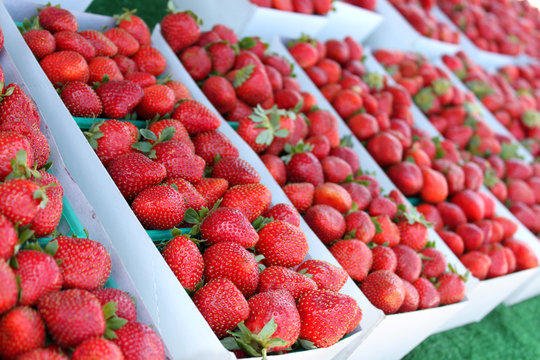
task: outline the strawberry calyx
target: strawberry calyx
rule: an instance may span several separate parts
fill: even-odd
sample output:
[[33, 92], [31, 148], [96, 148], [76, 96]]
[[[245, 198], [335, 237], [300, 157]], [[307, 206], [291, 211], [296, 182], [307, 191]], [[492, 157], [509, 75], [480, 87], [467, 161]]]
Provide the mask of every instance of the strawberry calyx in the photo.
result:
[[34, 178], [39, 179], [43, 176], [34, 168], [28, 167], [27, 162], [27, 152], [24, 150], [20, 150], [16, 153], [16, 157], [11, 159], [11, 164], [12, 172], [4, 180], [17, 179], [29, 179]]
[[371, 220], [374, 225], [376, 230], [376, 234], [379, 234], [383, 232], [382, 226], [379, 221], [378, 221], [376, 217], [370, 217]]
[[309, 278], [312, 278], [314, 274], [308, 273], [308, 269], [306, 268], [303, 269], [301, 269], [298, 273], [303, 275]]
[[465, 83], [468, 88], [481, 100], [482, 99], [486, 96], [495, 92], [493, 89], [487, 82], [478, 80], [473, 80]]
[[281, 347], [287, 345], [288, 342], [280, 338], [270, 338], [277, 331], [277, 325], [273, 317], [268, 321], [258, 334], [252, 333], [245, 325], [243, 321], [238, 324], [238, 332], [228, 332], [233, 336], [222, 339], [221, 342], [228, 350], [242, 350], [251, 356], [260, 357], [265, 360], [267, 359], [267, 350], [271, 347]]
[[116, 339], [117, 337], [115, 330], [117, 330], [124, 326], [127, 322], [127, 319], [121, 318], [116, 315], [117, 307], [117, 302], [111, 301], [107, 303], [102, 307], [104, 317], [106, 322], [106, 329], [104, 335], [105, 339]]
[[288, 47], [291, 47], [297, 44], [302, 43], [308, 43], [315, 47], [316, 47], [317, 44], [315, 39], [311, 38], [310, 36], [305, 33], [302, 33], [299, 39], [292, 40], [287, 43]]
[[426, 228], [430, 228], [434, 225], [432, 222], [428, 222], [425, 218], [423, 214], [418, 211], [415, 207], [411, 207], [408, 209], [404, 204], [400, 204], [397, 206], [398, 210], [398, 217], [402, 220], [406, 222], [411, 225], [417, 223], [423, 224]]
[[470, 274], [470, 271], [468, 270], [464, 273], [466, 274], [460, 274], [457, 269], [454, 265], [449, 263], [448, 266], [448, 268], [450, 273], [458, 275], [463, 281], [467, 282], [469, 278]]
[[263, 109], [259, 104], [258, 106], [254, 108], [254, 112], [248, 118], [255, 123], [256, 123], [255, 128], [264, 128], [265, 130], [258, 134], [255, 141], [258, 144], [270, 145], [274, 139], [274, 137], [283, 138], [287, 137], [291, 131], [285, 128], [281, 128], [281, 117], [288, 116], [294, 119], [295, 114], [282, 109], [279, 109], [275, 106], [268, 110]]
[[[7, 97], [11, 96], [16, 88], [13, 86], [10, 87], [6, 87], [4, 93], [0, 93], [0, 103]], [[5, 83], [1, 81], [0, 82], [0, 89], [4, 89], [4, 87]]]
[[119, 25], [121, 21], [132, 21], [131, 19], [131, 15], [134, 15], [137, 11], [137, 9], [134, 9], [130, 10], [126, 8], [122, 8], [122, 10], [125, 12], [121, 14], [117, 14], [113, 15], [113, 17], [116, 21], [116, 25]]
[[93, 122], [91, 126], [88, 131], [84, 131], [83, 133], [92, 148], [92, 149], [97, 150], [98, 146], [97, 140], [103, 137], [105, 135], [100, 131], [100, 127], [104, 124], [105, 120], [100, 120], [96, 122]]
[[530, 110], [526, 110], [522, 117], [521, 121], [529, 128], [535, 128], [540, 127], [540, 114], [539, 112], [535, 110], [529, 109]]
[[441, 78], [442, 79], [436, 79], [432, 81], [431, 86], [432, 87], [434, 92], [437, 96], [441, 96], [447, 93], [452, 86], [449, 80]]
[[384, 85], [384, 76], [378, 73], [368, 73], [363, 77], [363, 81], [367, 84], [370, 89], [381, 90], [383, 90], [382, 89]]
[[500, 180], [499, 179], [496, 175], [496, 174], [494, 170], [495, 169], [489, 168], [484, 172], [484, 185], [489, 189], [496, 185]]
[[519, 148], [517, 144], [502, 142], [501, 145], [501, 153], [500, 151], [499, 157], [504, 160], [513, 159], [511, 158], [518, 159], [523, 159], [523, 157], [519, 155], [518, 150], [519, 152]]
[[436, 96], [432, 88], [428, 87], [422, 89], [413, 97], [414, 101], [420, 108], [424, 113], [427, 113], [433, 108]]
[[161, 132], [158, 139], [155, 133], [148, 129], [140, 129], [139, 132], [141, 136], [145, 139], [150, 141], [142, 141], [135, 143], [131, 147], [141, 152], [149, 157], [149, 158], [154, 159], [156, 158], [154, 147], [158, 144], [168, 141], [172, 139], [175, 133], [176, 129], [173, 127], [165, 127]]
[[252, 225], [255, 229], [258, 232], [266, 225], [275, 221], [273, 217], [267, 218], [269, 217], [260, 216], [259, 217], [255, 219], [252, 223]]
[[185, 13], [192, 17], [196, 22], [198, 24], [203, 26], [203, 22], [201, 18], [200, 18], [193, 12], [191, 10], [181, 11], [177, 8], [172, 0], [169, 0], [167, 4], [167, 12], [173, 14], [181, 13]]
[[188, 234], [194, 236], [199, 234], [201, 225], [204, 220], [208, 215], [212, 211], [216, 209], [220, 206], [222, 199], [219, 199], [214, 205], [211, 209], [204, 207], [197, 211], [191, 208], [186, 210], [184, 216], [183, 221], [189, 224], [192, 224], [193, 226]]
[[339, 146], [342, 147], [346, 147], [353, 148], [352, 135], [345, 135], [345, 136], [341, 138]]
[[288, 154], [284, 156], [283, 155], [282, 160], [286, 163], [284, 164], [288, 164], [292, 158], [293, 155], [309, 152], [313, 151], [314, 145], [308, 143], [304, 143], [302, 139], [295, 145], [293, 145], [289, 143], [284, 146], [284, 151]]
[[436, 148], [436, 150], [435, 159], [439, 159], [444, 157], [446, 154], [446, 152], [442, 146], [441, 141], [439, 137], [433, 137], [432, 140]]
[[27, 32], [31, 30], [42, 29], [39, 24], [39, 20], [38, 16], [34, 16], [30, 18], [31, 19], [26, 18], [22, 21], [22, 25], [23, 26], [19, 25], [17, 27], [21, 33], [21, 34], [25, 34]]
[[250, 78], [253, 73], [255, 69], [255, 65], [253, 64], [249, 64], [236, 71], [234, 76], [232, 84], [234, 88], [238, 88], [239, 87], [246, 81]]

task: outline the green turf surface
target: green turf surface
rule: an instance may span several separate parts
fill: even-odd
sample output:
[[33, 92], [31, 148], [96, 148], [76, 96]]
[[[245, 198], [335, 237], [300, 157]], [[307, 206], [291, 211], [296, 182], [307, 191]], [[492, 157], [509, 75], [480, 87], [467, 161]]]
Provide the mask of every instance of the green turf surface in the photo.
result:
[[[405, 359], [410, 360], [423, 360], [427, 359], [446, 360], [479, 359], [510, 360], [540, 360], [540, 296], [511, 307], [501, 305], [480, 322], [432, 336], [411, 352]], [[166, 0], [94, 0], [87, 12], [110, 15], [122, 12], [122, 8], [138, 9], [137, 15], [145, 20], [151, 30], [166, 14]], [[391, 347], [391, 338], [387, 342]]]

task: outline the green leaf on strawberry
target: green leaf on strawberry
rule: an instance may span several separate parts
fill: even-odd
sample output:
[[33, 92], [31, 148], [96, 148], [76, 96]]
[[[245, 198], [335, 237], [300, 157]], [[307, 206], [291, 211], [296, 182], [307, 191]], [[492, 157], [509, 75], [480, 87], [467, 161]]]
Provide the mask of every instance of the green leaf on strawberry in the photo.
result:
[[535, 128], [540, 127], [540, 114], [538, 111], [529, 109], [530, 110], [526, 110], [522, 117], [521, 121], [528, 127], [531, 128]]
[[438, 79], [433, 80], [431, 85], [435, 94], [438, 96], [441, 96], [447, 93], [452, 86], [449, 80], [442, 78]]
[[519, 149], [518, 144], [505, 142], [501, 142], [501, 153], [498, 155], [504, 160], [506, 160], [514, 158], [519, 159], [523, 159], [523, 157], [519, 155]]
[[376, 217], [371, 217], [371, 220], [372, 222], [375, 226], [376, 230], [376, 234], [382, 233], [383, 231], [382, 227], [380, 223], [377, 219]]
[[428, 87], [421, 89], [416, 95], [414, 95], [413, 99], [417, 106], [425, 113], [429, 112], [433, 107], [435, 99], [435, 94], [432, 88]]
[[473, 80], [465, 83], [466, 86], [480, 99], [484, 98], [486, 96], [495, 92], [491, 86], [487, 83], [484, 81], [477, 80]]
[[250, 64], [238, 70], [234, 77], [233, 82], [233, 83], [234, 88], [237, 88], [241, 86], [244, 82], [250, 78], [255, 69], [255, 65], [254, 64]]
[[497, 177], [495, 171], [493, 170], [495, 169], [489, 168], [484, 172], [484, 184], [488, 189], [494, 186], [500, 181]]

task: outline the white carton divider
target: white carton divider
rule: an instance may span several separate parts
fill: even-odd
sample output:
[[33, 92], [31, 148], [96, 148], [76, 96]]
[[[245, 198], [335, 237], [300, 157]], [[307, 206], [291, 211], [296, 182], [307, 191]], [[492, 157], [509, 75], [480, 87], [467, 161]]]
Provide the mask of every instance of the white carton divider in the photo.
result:
[[290, 12], [256, 6], [247, 0], [174, 0], [176, 7], [181, 10], [191, 10], [200, 17], [203, 21], [202, 29], [206, 31], [211, 29], [214, 24], [223, 24], [231, 28], [240, 36], [247, 36], [256, 35], [269, 42], [275, 34], [286, 35], [299, 36], [303, 33], [310, 35], [316, 35], [328, 20], [328, 16], [302, 14], [294, 12]]
[[[323, 27], [317, 35], [317, 39], [324, 41], [335, 38], [342, 39], [350, 34], [356, 41], [361, 42], [367, 38], [383, 21], [383, 17], [375, 12], [371, 11], [340, 1], [335, 1], [333, 5], [336, 11], [331, 11], [327, 16], [328, 20], [327, 24]], [[292, 34], [286, 34], [288, 37]]]
[[[517, 144], [517, 152], [526, 162], [531, 163], [534, 161], [534, 157], [529, 152], [509, 131], [506, 127], [503, 126], [483, 104], [475, 95], [474, 98], [474, 104], [480, 111], [483, 122], [487, 124], [496, 134], [503, 135], [511, 140], [512, 144]], [[442, 68], [449, 77], [452, 84], [465, 93], [471, 92], [463, 82], [456, 76], [452, 72], [440, 58], [432, 62], [436, 66]]]
[[419, 52], [428, 57], [435, 58], [445, 54], [453, 54], [459, 49], [459, 45], [445, 42], [423, 36], [414, 28], [388, 0], [378, 0], [377, 3], [376, 11], [383, 16], [383, 22], [373, 34], [368, 39], [366, 43], [375, 48], [382, 47]]
[[[85, 11], [88, 7], [92, 1], [93, 0], [58, 0], [53, 3], [53, 5], [59, 4], [61, 8], [77, 11]], [[37, 0], [34, 2], [41, 4], [45, 5], [46, 4], [51, 2], [47, 0]]]
[[[477, 279], [470, 276], [467, 285], [467, 298], [460, 303], [447, 306], [408, 313], [387, 315], [383, 321], [375, 330], [372, 335], [357, 348], [351, 356], [351, 359], [363, 358], [368, 359], [397, 359], [405, 355], [450, 319], [456, 317], [468, 304], [468, 295], [478, 283]], [[295, 75], [303, 90], [315, 95], [319, 108], [330, 111], [338, 119], [340, 136], [351, 135], [354, 150], [360, 155], [361, 169], [376, 172], [376, 178], [386, 193], [397, 189], [385, 173], [356, 138], [326, 99], [289, 53], [280, 39], [276, 37], [268, 49], [285, 57], [295, 65]], [[429, 239], [436, 242], [436, 248], [445, 254], [448, 263], [454, 265], [459, 273], [465, 274], [467, 270], [449, 249], [444, 242], [433, 229], [429, 229]], [[366, 70], [370, 72], [378, 72], [383, 73], [371, 57], [368, 50], [366, 54]], [[388, 338], [393, 338], [392, 346], [388, 346]], [[407, 206], [412, 206], [409, 202]]]
[[[159, 334], [159, 330], [153, 321], [137, 289], [120, 258], [118, 253], [108, 234], [106, 233], [100, 220], [67, 169], [49, 128], [46, 119], [42, 116], [39, 108], [40, 118], [40, 130], [46, 137], [49, 144], [50, 154], [48, 161], [53, 163], [49, 171], [59, 180], [62, 185], [64, 196], [68, 201], [80, 222], [87, 229], [91, 239], [99, 242], [106, 248], [110, 255], [112, 264], [111, 273], [111, 277], [118, 288], [129, 293], [135, 300], [135, 304], [137, 309], [138, 321], [142, 322], [149, 325]], [[30, 93], [7, 50], [3, 49], [0, 53], [0, 64], [5, 75], [6, 84], [14, 83], [18, 85], [28, 94]], [[11, 39], [6, 39], [6, 41], [11, 41]]]
[[[352, 335], [329, 348], [313, 350], [282, 355], [268, 356], [273, 359], [327, 359], [332, 356], [338, 356], [342, 358], [366, 338], [373, 329], [385, 316], [369, 302], [350, 278], [340, 292], [351, 296], [356, 299], [363, 312], [363, 318], [359, 329]], [[261, 182], [272, 191], [272, 204], [283, 203], [292, 204], [281, 188], [274, 179], [258, 156], [226, 121], [222, 119], [219, 130], [226, 135], [239, 150], [240, 156], [251, 164], [261, 176]], [[171, 74], [173, 79], [180, 81], [187, 87], [193, 98], [206, 106], [215, 113], [219, 114], [187, 71], [161, 35], [159, 23], [153, 31], [152, 38], [155, 47], [159, 49], [167, 60], [167, 66], [166, 73]], [[309, 249], [308, 257], [327, 261], [335, 265], [340, 266], [325, 246], [317, 237], [302, 218], [300, 227], [307, 237], [309, 244]]]
[[[121, 259], [132, 278], [143, 302], [146, 306], [170, 353], [172, 358], [193, 359], [209, 358], [216, 359], [230, 359], [234, 357], [224, 349], [207, 324], [158, 251], [90, 146], [28, 48], [6, 9], [10, 9], [16, 22], [33, 15], [37, 5], [22, 1], [6, 0], [0, 6], [0, 24], [6, 38], [6, 46], [18, 67], [35, 101], [46, 119], [71, 176], [86, 196], [113, 242]], [[82, 28], [100, 29], [104, 25], [112, 24], [112, 18], [74, 12]]]
[[486, 51], [479, 48], [468, 38], [438, 6], [433, 6], [432, 13], [436, 19], [449, 25], [453, 31], [458, 31], [460, 35], [460, 43], [463, 50], [475, 61], [490, 71], [502, 66], [510, 64], [520, 64], [524, 63], [524, 58], [520, 56], [512, 56]]

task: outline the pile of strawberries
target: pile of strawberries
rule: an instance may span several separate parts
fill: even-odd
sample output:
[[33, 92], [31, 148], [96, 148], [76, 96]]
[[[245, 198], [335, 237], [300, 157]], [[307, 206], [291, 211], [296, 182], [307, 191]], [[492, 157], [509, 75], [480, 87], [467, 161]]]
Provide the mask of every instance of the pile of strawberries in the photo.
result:
[[515, 56], [524, 52], [531, 56], [538, 57], [540, 48], [540, 12], [527, 1], [482, 0], [468, 1], [463, 0], [449, 1], [442, 0], [437, 2], [441, 9], [468, 38], [479, 48], [486, 51]]
[[530, 150], [534, 157], [540, 154], [540, 115], [539, 111], [540, 107], [540, 94], [524, 91], [515, 91], [507, 80], [507, 76], [517, 80], [519, 73], [517, 67], [510, 65], [504, 68], [504, 75], [499, 73], [489, 73], [480, 66], [474, 63], [465, 53], [460, 51], [455, 56], [445, 55], [441, 58], [447, 66], [476, 96], [495, 117], [501, 123], [513, 134], [516, 139], [522, 141]]
[[[111, 259], [107, 251], [99, 242], [85, 238], [59, 236], [56, 229], [61, 219], [63, 207], [63, 187], [52, 174], [45, 171], [50, 148], [40, 129], [40, 117], [32, 101], [17, 84], [11, 84], [4, 88], [4, 74], [0, 67], [1, 90], [0, 103], [0, 282], [0, 358], [5, 359], [67, 359], [69, 354], [72, 359], [100, 358], [115, 359], [132, 358], [136, 356], [159, 359], [165, 359], [164, 347], [161, 340], [150, 327], [137, 321], [135, 305], [129, 295], [118, 289], [103, 287], [111, 275]], [[36, 239], [47, 236], [55, 238], [43, 249]]]
[[258, 6], [270, 8], [274, 8], [278, 10], [301, 13], [304, 14], [311, 14], [324, 15], [332, 10], [332, 0], [248, 0], [252, 3]]
[[459, 34], [457, 31], [453, 31], [446, 23], [438, 21], [431, 13], [431, 9], [435, 4], [435, 0], [390, 0], [390, 2], [409, 23], [412, 27], [422, 35], [437, 40], [455, 44], [459, 44]]
[[90, 118], [99, 117], [119, 119], [126, 118], [152, 119], [171, 113], [177, 101], [187, 98], [185, 87], [178, 82], [165, 79], [155, 79], [165, 71], [166, 60], [158, 50], [151, 46], [151, 34], [145, 22], [130, 11], [116, 17], [118, 26], [103, 32], [95, 30], [78, 31], [77, 19], [68, 11], [57, 7], [48, 6], [40, 10], [37, 17], [32, 20], [24, 20], [23, 37], [34, 55], [38, 59], [43, 70], [53, 85], [57, 87], [62, 100], [73, 116]]

